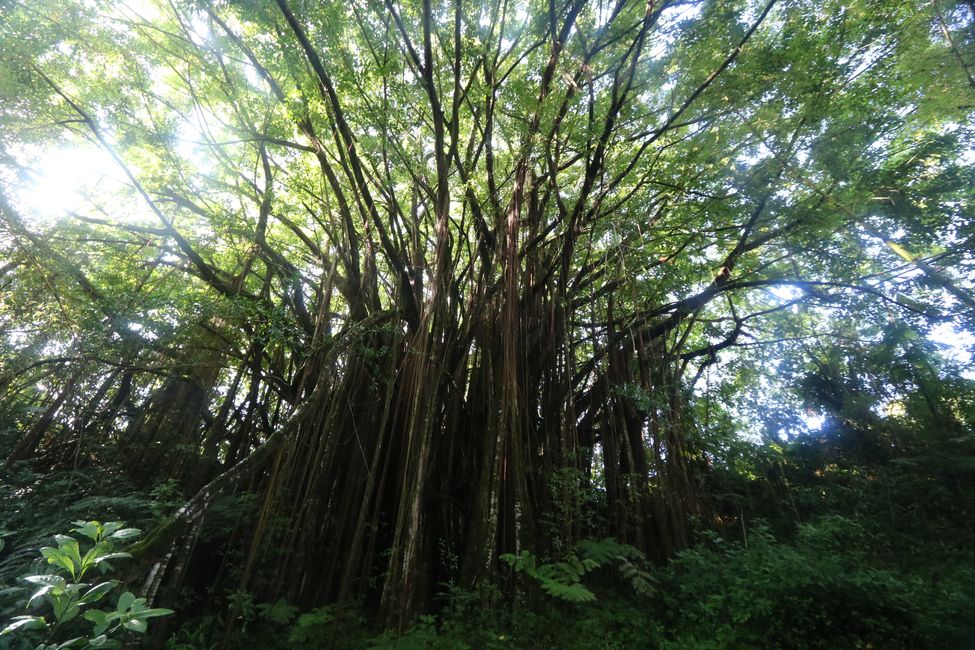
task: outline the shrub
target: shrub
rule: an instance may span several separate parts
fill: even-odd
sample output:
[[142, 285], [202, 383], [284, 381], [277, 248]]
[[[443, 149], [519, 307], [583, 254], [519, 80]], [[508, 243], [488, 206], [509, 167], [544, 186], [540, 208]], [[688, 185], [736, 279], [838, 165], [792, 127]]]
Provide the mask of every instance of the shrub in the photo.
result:
[[[24, 643], [41, 641], [36, 650], [59, 650], [63, 648], [116, 648], [121, 646], [120, 638], [127, 632], [146, 633], [148, 619], [173, 614], [172, 610], [148, 607], [145, 599], [126, 591], [118, 597], [114, 608], [106, 610], [95, 609], [93, 605], [102, 601], [117, 587], [117, 581], [97, 579], [112, 569], [110, 561], [131, 557], [128, 553], [116, 551], [117, 545], [140, 536], [141, 530], [126, 527], [121, 522], [75, 521], [71, 532], [86, 540], [82, 541], [71, 535], [55, 535], [56, 547], [48, 546], [40, 549], [40, 553], [50, 567], [47, 573], [26, 576], [22, 579], [32, 586], [33, 591], [26, 603], [26, 610], [39, 613], [15, 616], [0, 634], [18, 639]], [[96, 573], [100, 574], [95, 580], [89, 581]]]
[[751, 647], [808, 649], [857, 648], [911, 649], [951, 647], [953, 631], [947, 621], [971, 600], [962, 592], [949, 597], [912, 575], [872, 565], [866, 551], [871, 541], [856, 523], [839, 517], [829, 517], [801, 528], [794, 544], [778, 542], [763, 524], [753, 527], [745, 541], [730, 544], [713, 535], [709, 542], [683, 552], [663, 573], [660, 607], [668, 633], [661, 647], [676, 649], [707, 649]]

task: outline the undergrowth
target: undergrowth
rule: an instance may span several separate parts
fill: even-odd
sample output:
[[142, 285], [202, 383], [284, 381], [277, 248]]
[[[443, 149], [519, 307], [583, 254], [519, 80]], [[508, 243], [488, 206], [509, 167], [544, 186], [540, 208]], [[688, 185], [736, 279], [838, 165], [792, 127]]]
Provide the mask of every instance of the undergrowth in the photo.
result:
[[[229, 647], [296, 648], [455, 649], [506, 648], [581, 649], [737, 650], [743, 648], [835, 649], [842, 648], [885, 649], [969, 648], [975, 633], [967, 614], [975, 609], [975, 564], [958, 548], [952, 570], [932, 576], [931, 567], [919, 562], [897, 564], [882, 551], [883, 542], [859, 521], [831, 515], [802, 526], [787, 538], [777, 538], [763, 522], [755, 522], [741, 539], [726, 539], [713, 533], [666, 565], [648, 572], [654, 586], [652, 593], [638, 593], [619, 572], [612, 580], [603, 575], [586, 587], [592, 598], [558, 598], [559, 590], [543, 589], [550, 596], [540, 600], [527, 597], [524, 589], [506, 597], [495, 589], [472, 591], [452, 587], [443, 593], [444, 608], [436, 615], [423, 616], [403, 634], [375, 631], [358, 612], [329, 606], [302, 613], [283, 600], [261, 604], [240, 593], [231, 597], [244, 600]], [[213, 649], [228, 627], [221, 617], [208, 616], [187, 622], [168, 643], [169, 650]], [[563, 578], [581, 586], [576, 571]], [[527, 555], [511, 563], [525, 563]]]

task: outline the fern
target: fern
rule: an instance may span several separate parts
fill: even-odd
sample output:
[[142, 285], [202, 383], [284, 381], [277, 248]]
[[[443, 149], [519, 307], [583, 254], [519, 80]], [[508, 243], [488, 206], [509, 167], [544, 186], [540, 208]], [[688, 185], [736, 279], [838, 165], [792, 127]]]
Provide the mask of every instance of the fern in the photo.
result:
[[509, 564], [516, 572], [524, 574], [538, 581], [543, 590], [552, 596], [568, 602], [590, 602], [596, 599], [595, 595], [581, 583], [582, 576], [588, 571], [587, 566], [593, 566], [572, 555], [566, 562], [545, 563], [538, 565], [534, 555], [524, 549], [519, 555], [507, 554], [502, 555], [501, 559]]
[[536, 558], [530, 551], [522, 550], [520, 554], [504, 554], [500, 558], [510, 565], [515, 572], [524, 574], [537, 581], [546, 593], [561, 600], [578, 603], [596, 601], [596, 595], [582, 584], [582, 578], [587, 574], [601, 567], [615, 565], [637, 594], [648, 597], [654, 593], [653, 576], [644, 567], [646, 563], [645, 556], [633, 546], [618, 542], [615, 538], [609, 537], [599, 540], [585, 539], [577, 545], [575, 552], [558, 561], [539, 564]]
[[580, 583], [565, 584], [556, 580], [540, 580], [541, 586], [548, 594], [565, 601], [579, 603], [596, 601], [596, 595]]
[[652, 574], [626, 558], [620, 558], [618, 566], [621, 573], [638, 595], [644, 597], [650, 597], [654, 595], [656, 591]]
[[611, 537], [600, 540], [587, 539], [580, 542], [577, 546], [578, 552], [588, 559], [600, 566], [610, 561], [619, 555], [619, 545], [614, 538]]

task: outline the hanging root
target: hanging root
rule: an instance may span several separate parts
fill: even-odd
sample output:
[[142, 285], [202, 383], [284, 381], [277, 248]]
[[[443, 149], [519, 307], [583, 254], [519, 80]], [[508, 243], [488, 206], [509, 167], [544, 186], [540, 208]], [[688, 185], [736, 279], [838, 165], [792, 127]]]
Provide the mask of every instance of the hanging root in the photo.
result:
[[[329, 384], [320, 380], [314, 391], [280, 428], [240, 462], [219, 475], [202, 488], [168, 519], [154, 529], [141, 541], [128, 550], [138, 561], [133, 569], [132, 582], [137, 575], [147, 575], [144, 588], [147, 600], [151, 603], [157, 594], [170, 562], [179, 549], [181, 540], [189, 538], [190, 543], [181, 546], [185, 549], [192, 548], [192, 539], [199, 530], [204, 515], [216, 499], [236, 486], [244, 479], [259, 471], [290, 436], [317, 408], [323, 400]], [[329, 368], [346, 349], [372, 327], [393, 317], [395, 312], [379, 311], [350, 326], [332, 342], [320, 365], [322, 369]]]

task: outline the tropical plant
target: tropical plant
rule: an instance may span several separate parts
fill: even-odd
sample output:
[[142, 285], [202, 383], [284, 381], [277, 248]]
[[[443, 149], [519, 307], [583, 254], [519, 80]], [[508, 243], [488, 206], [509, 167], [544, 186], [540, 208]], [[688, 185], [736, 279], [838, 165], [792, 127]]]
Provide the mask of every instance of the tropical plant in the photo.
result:
[[[304, 615], [350, 612], [399, 635], [421, 616], [439, 616], [451, 587], [514, 607], [529, 592], [532, 611], [490, 624], [493, 642], [557, 600], [591, 600], [605, 585], [583, 540], [614, 539], [660, 566], [713, 533], [736, 540], [761, 516], [784, 541], [829, 508], [859, 522], [859, 502], [917, 523], [924, 513], [905, 485], [929, 486], [943, 529], [965, 535], [972, 475], [965, 468], [975, 417], [971, 334], [975, 329], [975, 35], [972, 3], [947, 0], [97, 0], [20, 0], [0, 3], [0, 494], [0, 526], [22, 533], [0, 552], [0, 581], [10, 583], [52, 518], [69, 519], [77, 486], [104, 512], [151, 530], [139, 544], [149, 603], [164, 595], [206, 620], [188, 622], [218, 646], [284, 634]], [[655, 582], [635, 554], [617, 553], [613, 563], [646, 598]], [[66, 587], [79, 581], [70, 542], [52, 548], [76, 570], [54, 567]], [[867, 521], [892, 543], [900, 534], [875, 516]], [[899, 503], [886, 504], [873, 483], [896, 487]], [[443, 632], [425, 618], [416, 638]]]
[[[115, 580], [93, 582], [84, 581], [96, 572], [101, 576], [112, 569], [111, 561], [132, 557], [129, 553], [116, 550], [117, 545], [139, 537], [141, 530], [125, 527], [122, 522], [75, 521], [70, 532], [77, 535], [55, 535], [56, 547], [43, 547], [39, 552], [51, 567], [47, 573], [27, 576], [22, 579], [35, 589], [26, 602], [26, 610], [48, 609], [47, 613], [16, 616], [0, 633], [6, 635], [33, 637], [45, 639], [37, 648], [47, 650], [76, 647], [110, 648], [121, 646], [120, 637], [126, 631], [146, 633], [148, 619], [172, 614], [173, 610], [147, 607], [146, 600], [126, 591], [119, 596], [114, 609], [106, 610], [92, 608], [119, 586]], [[81, 629], [77, 622], [79, 616], [92, 624], [89, 635], [73, 636]], [[86, 539], [81, 543], [76, 536]]]
[[646, 559], [642, 552], [630, 545], [620, 543], [615, 539], [611, 537], [598, 540], [585, 539], [579, 542], [574, 552], [570, 553], [560, 560], [551, 562], [539, 562], [529, 550], [523, 550], [518, 554], [503, 554], [500, 559], [505, 562], [516, 572], [537, 580], [542, 589], [551, 596], [568, 602], [583, 603], [596, 600], [596, 595], [582, 584], [582, 578], [588, 573], [608, 565], [617, 565], [620, 571], [639, 595], [648, 596], [653, 593], [652, 576], [645, 568]]

